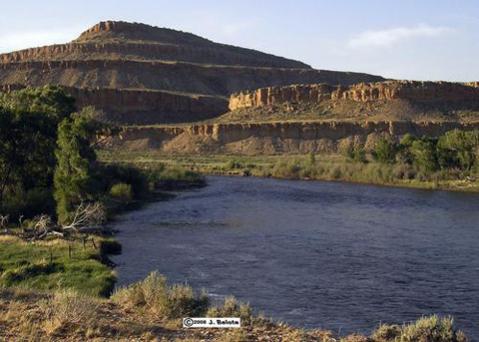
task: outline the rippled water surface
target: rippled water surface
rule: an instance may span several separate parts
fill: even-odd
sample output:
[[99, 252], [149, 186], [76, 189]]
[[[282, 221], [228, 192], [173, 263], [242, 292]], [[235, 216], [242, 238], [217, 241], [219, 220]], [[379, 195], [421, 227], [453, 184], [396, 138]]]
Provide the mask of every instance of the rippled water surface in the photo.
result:
[[123, 254], [113, 259], [118, 264], [119, 284], [125, 285], [143, 278], [152, 270], [158, 270], [174, 282], [187, 282], [196, 288], [204, 288], [214, 296], [234, 295], [268, 316], [306, 327], [322, 327], [343, 333], [357, 331], [368, 333], [381, 322], [404, 322], [432, 313], [455, 316], [458, 327], [479, 338], [479, 196], [475, 194], [410, 190], [340, 183], [289, 181], [248, 178], [208, 177], [209, 186], [198, 190], [183, 192], [172, 200], [154, 203], [143, 209], [120, 216], [114, 227], [120, 230], [118, 238], [123, 245]]

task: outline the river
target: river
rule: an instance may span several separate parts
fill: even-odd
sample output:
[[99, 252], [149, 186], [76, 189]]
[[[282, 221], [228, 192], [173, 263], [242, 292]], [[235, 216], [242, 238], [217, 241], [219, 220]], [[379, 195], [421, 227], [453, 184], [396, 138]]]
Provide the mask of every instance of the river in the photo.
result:
[[119, 285], [126, 285], [144, 278], [150, 271], [157, 270], [173, 282], [186, 282], [197, 289], [204, 288], [215, 298], [232, 295], [251, 304], [253, 308], [269, 317], [307, 328], [325, 328], [342, 334], [356, 332], [369, 334], [380, 322], [403, 323], [431, 313], [454, 316], [458, 327], [475, 337], [479, 336], [479, 194], [403, 189], [343, 183], [228, 177], [208, 177], [208, 187], [179, 193], [171, 200], [153, 203], [140, 210], [121, 215], [114, 224], [119, 233], [117, 237], [123, 246], [123, 254], [112, 258], [118, 265]]

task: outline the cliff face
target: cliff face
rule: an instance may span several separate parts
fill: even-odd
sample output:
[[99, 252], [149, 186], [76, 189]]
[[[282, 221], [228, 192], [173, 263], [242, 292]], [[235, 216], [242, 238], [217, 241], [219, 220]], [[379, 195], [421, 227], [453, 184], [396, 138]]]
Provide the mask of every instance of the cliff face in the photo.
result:
[[[315, 70], [304, 63], [252, 50], [216, 43], [192, 34], [143, 24], [109, 21], [99, 23], [83, 33], [71, 43], [29, 49], [0, 55], [0, 86], [7, 88], [12, 85], [27, 86], [40, 86], [51, 84], [80, 89], [88, 88], [95, 89], [101, 96], [101, 102], [98, 97], [84, 96], [77, 100], [84, 105], [86, 99], [96, 100], [88, 104], [101, 104], [109, 119], [121, 123], [165, 123], [183, 121], [194, 121], [219, 115], [219, 107], [224, 108], [225, 99], [232, 93], [244, 89], [299, 83], [326, 83], [348, 85], [362, 81], [369, 82], [381, 80], [383, 78], [365, 74]], [[158, 105], [160, 94], [154, 95], [158, 101], [135, 101], [130, 98], [133, 89], [138, 96], [143, 91], [142, 98], [152, 98], [149, 92], [176, 93], [174, 102], [168, 97], [164, 105]], [[120, 116], [117, 104], [108, 102], [118, 98], [128, 99], [129, 106], [125, 106]], [[115, 89], [126, 94], [113, 96], [111, 89]], [[201, 100], [202, 111], [198, 111], [198, 95]]]
[[288, 103], [319, 103], [327, 101], [339, 102], [343, 100], [366, 103], [383, 101], [404, 100], [425, 103], [472, 103], [479, 104], [479, 88], [477, 83], [422, 82], [408, 81], [386, 81], [388, 82], [364, 83], [355, 84], [348, 87], [340, 86], [333, 86], [325, 84], [295, 85], [283, 87], [271, 87], [263, 88], [252, 91], [244, 91], [231, 95], [229, 106], [231, 111], [245, 108], [273, 106]]
[[224, 112], [227, 107], [227, 102], [223, 99], [217, 97], [202, 95], [187, 95], [158, 91], [124, 90], [101, 88], [97, 89], [71, 88], [66, 88], [67, 93], [71, 94], [76, 100], [77, 107], [81, 108], [92, 105], [98, 108], [102, 108], [106, 115], [105, 119], [108, 121], [130, 124], [143, 125], [154, 124], [158, 122], [166, 122], [175, 123], [188, 121], [192, 116], [199, 120], [203, 120], [213, 118]]
[[152, 61], [116, 60], [62, 60], [60, 61], [31, 61], [0, 64], [0, 84], [23, 84], [29, 86], [41, 86], [47, 84], [55, 84], [71, 87], [87, 87], [91, 88], [102, 87], [122, 89], [126, 88], [173, 91], [194, 94], [204, 94], [222, 97], [228, 97], [230, 93], [251, 87], [252, 84], [262, 86], [273, 84], [286, 84], [298, 82], [328, 82], [348, 84], [364, 78], [360, 75], [305, 69], [261, 68], [196, 64], [195, 63]]
[[214, 124], [168, 127], [129, 127], [118, 137], [109, 140], [105, 147], [120, 148], [134, 150], [154, 149], [161, 152], [178, 154], [207, 153], [227, 153], [253, 155], [286, 153], [337, 152], [339, 147], [351, 144], [361, 145], [368, 149], [372, 148], [379, 137], [389, 135], [398, 138], [408, 133], [418, 136], [439, 136], [452, 129], [470, 130], [479, 129], [479, 123], [469, 124], [463, 124], [456, 122], [381, 122], [297, 122], [242, 124]]

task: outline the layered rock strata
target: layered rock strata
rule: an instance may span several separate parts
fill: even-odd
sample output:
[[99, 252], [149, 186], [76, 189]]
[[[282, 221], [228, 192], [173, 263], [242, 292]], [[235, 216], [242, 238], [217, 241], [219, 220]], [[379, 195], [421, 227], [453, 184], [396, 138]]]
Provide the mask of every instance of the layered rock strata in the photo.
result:
[[333, 86], [325, 84], [294, 85], [282, 87], [268, 87], [250, 91], [241, 91], [230, 96], [229, 110], [234, 110], [246, 108], [273, 106], [288, 103], [320, 103], [326, 101], [334, 101], [349, 100], [360, 103], [399, 100], [405, 100], [422, 103], [462, 103], [479, 104], [479, 87], [477, 82], [469, 83], [434, 82], [400, 81], [385, 81], [387, 82], [363, 83], [355, 84], [347, 87], [343, 86]]
[[[77, 94], [82, 94], [84, 88], [97, 89], [96, 96], [82, 97], [77, 100], [84, 105], [85, 99], [92, 99], [91, 105], [103, 105], [100, 109], [104, 110], [108, 119], [121, 124], [164, 123], [195, 121], [220, 115], [218, 102], [224, 107], [230, 94], [245, 89], [296, 83], [324, 83], [349, 85], [361, 81], [369, 82], [383, 80], [379, 77], [365, 74], [315, 70], [304, 63], [248, 49], [216, 43], [192, 34], [143, 24], [108, 21], [99, 23], [81, 34], [79, 38], [70, 43], [29, 49], [0, 55], [0, 85], [6, 89], [15, 85], [38, 87], [50, 84], [80, 89]], [[124, 98], [129, 105], [123, 108], [120, 116], [117, 104], [102, 100]], [[132, 88], [139, 94], [145, 92], [141, 97], [155, 100], [136, 101], [139, 107], [135, 107], [135, 102], [130, 96]], [[111, 89], [129, 92], [122, 95], [112, 95]], [[201, 105], [205, 107], [198, 111], [198, 98], [202, 99]], [[152, 95], [150, 91], [160, 91], [163, 95]], [[169, 92], [177, 93], [173, 98], [164, 94]], [[158, 103], [164, 97], [166, 104]], [[97, 102], [99, 96], [103, 99]]]
[[153, 149], [166, 153], [225, 153], [254, 155], [263, 154], [325, 152], [337, 152], [340, 146], [347, 144], [358, 144], [367, 148], [371, 148], [379, 137], [387, 135], [398, 138], [408, 133], [418, 136], [439, 136], [452, 129], [470, 130], [479, 129], [479, 123], [469, 124], [463, 124], [456, 122], [363, 122], [332, 122], [294, 122], [272, 123], [242, 124], [214, 124], [179, 126], [141, 127], [129, 127], [118, 137], [109, 140], [105, 147], [138, 150]]

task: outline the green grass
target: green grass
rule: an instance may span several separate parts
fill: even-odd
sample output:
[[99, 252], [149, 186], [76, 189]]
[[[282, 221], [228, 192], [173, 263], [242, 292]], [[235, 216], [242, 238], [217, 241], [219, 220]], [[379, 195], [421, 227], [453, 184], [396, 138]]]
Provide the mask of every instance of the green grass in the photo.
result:
[[[0, 286], [9, 287], [13, 286], [43, 290], [53, 290], [63, 288], [69, 288], [74, 289], [81, 293], [96, 296], [108, 296], [112, 290], [115, 282], [115, 277], [111, 269], [101, 262], [100, 249], [96, 249], [90, 241], [84, 248], [83, 243], [75, 242], [71, 243], [71, 258], [69, 251], [69, 242], [58, 240], [47, 242], [26, 243], [15, 238], [3, 238], [0, 242]], [[97, 241], [97, 246], [100, 246], [100, 241]]]
[[445, 174], [437, 173], [427, 177], [403, 164], [383, 164], [372, 160], [367, 163], [358, 162], [339, 154], [317, 154], [312, 159], [310, 155], [280, 155], [258, 156], [230, 155], [204, 155], [200, 156], [188, 155], [167, 155], [152, 151], [139, 152], [123, 151], [107, 152], [100, 151], [99, 156], [102, 161], [111, 163], [118, 162], [140, 166], [147, 169], [153, 169], [160, 167], [175, 168], [179, 167], [185, 170], [189, 170], [199, 173], [213, 175], [250, 175], [260, 177], [273, 177], [287, 179], [305, 179], [335, 181], [340, 181], [426, 189], [440, 189], [464, 191], [479, 191], [479, 182], [455, 177]]

